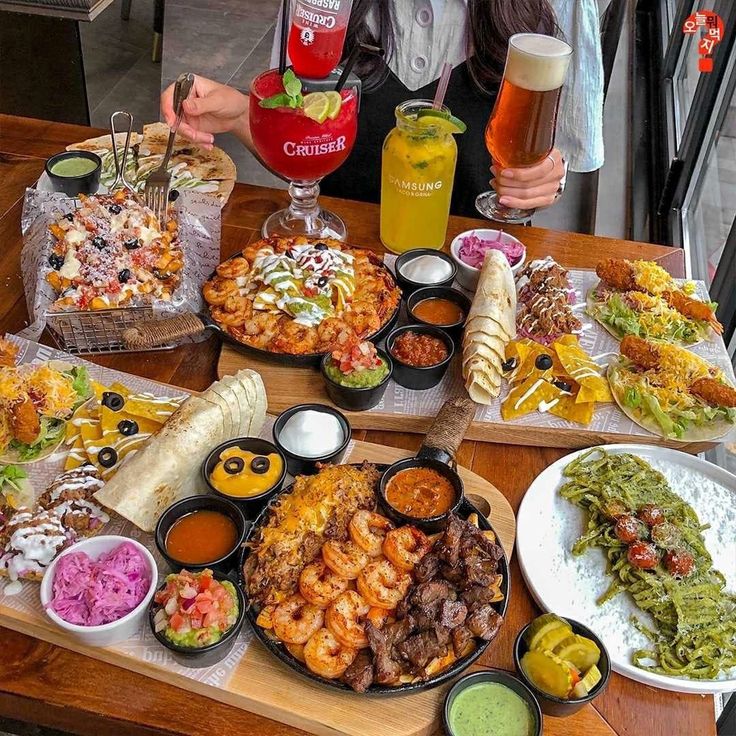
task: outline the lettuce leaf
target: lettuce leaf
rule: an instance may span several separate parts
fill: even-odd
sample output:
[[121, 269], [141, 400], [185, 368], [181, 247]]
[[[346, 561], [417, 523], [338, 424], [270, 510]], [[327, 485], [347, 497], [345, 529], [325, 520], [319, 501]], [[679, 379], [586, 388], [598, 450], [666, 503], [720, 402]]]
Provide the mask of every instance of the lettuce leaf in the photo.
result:
[[65, 422], [56, 418], [46, 417], [41, 417], [40, 422], [40, 431], [38, 436], [34, 442], [30, 444], [19, 442], [15, 439], [10, 443], [10, 447], [18, 451], [18, 459], [22, 461], [27, 461], [36, 459], [45, 449], [55, 444], [64, 436], [65, 430]]
[[85, 366], [76, 366], [71, 369], [70, 374], [73, 378], [72, 387], [79, 397], [80, 403], [90, 397], [93, 392], [92, 389], [88, 372]]

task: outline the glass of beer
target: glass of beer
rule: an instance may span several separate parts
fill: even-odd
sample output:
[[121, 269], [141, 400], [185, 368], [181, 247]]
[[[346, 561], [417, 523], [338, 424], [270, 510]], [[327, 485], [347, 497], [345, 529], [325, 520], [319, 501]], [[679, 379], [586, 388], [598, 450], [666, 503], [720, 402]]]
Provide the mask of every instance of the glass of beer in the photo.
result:
[[[523, 33], [510, 37], [503, 80], [485, 131], [485, 143], [497, 169], [528, 167], [541, 163], [553, 150], [559, 98], [573, 49], [562, 40], [547, 35]], [[491, 219], [506, 223], [527, 223], [535, 211], [502, 206], [495, 191], [481, 193], [476, 199], [476, 207], [480, 213]]]

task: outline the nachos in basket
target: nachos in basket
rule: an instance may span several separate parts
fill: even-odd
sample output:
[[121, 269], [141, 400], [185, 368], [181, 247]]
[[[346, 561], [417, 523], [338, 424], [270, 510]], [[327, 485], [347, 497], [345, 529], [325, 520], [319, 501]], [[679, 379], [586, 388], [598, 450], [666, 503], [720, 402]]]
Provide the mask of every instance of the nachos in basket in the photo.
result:
[[660, 342], [648, 341], [632, 336], [626, 336], [621, 342], [619, 363], [609, 366], [608, 377], [613, 395], [623, 412], [638, 424], [653, 433], [667, 438], [689, 441], [718, 439], [728, 433], [736, 422], [736, 389], [728, 381], [722, 370], [686, 349]]
[[54, 240], [48, 260], [49, 269], [45, 277], [58, 296], [54, 304], [54, 310], [95, 310], [146, 304], [154, 300], [169, 301], [179, 284], [183, 263], [183, 254], [177, 238], [177, 224], [173, 218], [163, 223], [129, 190], [119, 190], [112, 195], [80, 196], [82, 207], [65, 215], [49, 227]]

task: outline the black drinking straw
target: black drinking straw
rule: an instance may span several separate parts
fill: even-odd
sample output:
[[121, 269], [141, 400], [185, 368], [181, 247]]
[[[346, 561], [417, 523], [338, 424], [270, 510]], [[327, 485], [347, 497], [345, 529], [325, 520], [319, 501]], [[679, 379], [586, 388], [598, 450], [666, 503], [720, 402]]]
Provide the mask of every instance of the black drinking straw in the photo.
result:
[[286, 72], [286, 59], [287, 37], [289, 22], [289, 12], [290, 0], [282, 0], [282, 4], [279, 55], [279, 74], [282, 75]]
[[380, 56], [384, 56], [385, 52], [383, 48], [363, 43], [359, 43], [352, 50], [346, 62], [343, 70], [336, 84], [335, 90], [339, 92], [345, 84], [356, 62], [360, 52], [364, 51], [375, 54]]

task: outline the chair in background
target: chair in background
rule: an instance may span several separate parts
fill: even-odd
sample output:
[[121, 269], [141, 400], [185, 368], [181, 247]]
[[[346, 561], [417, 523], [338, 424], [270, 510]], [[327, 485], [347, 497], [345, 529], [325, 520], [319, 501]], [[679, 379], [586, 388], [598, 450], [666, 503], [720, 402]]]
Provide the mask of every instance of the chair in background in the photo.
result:
[[[153, 28], [154, 34], [152, 48], [152, 61], [160, 64], [162, 56], [163, 26], [164, 28], [164, 4], [165, 0], [154, 0], [154, 11]], [[123, 0], [121, 7], [121, 19], [127, 21], [130, 17], [132, 0]]]

